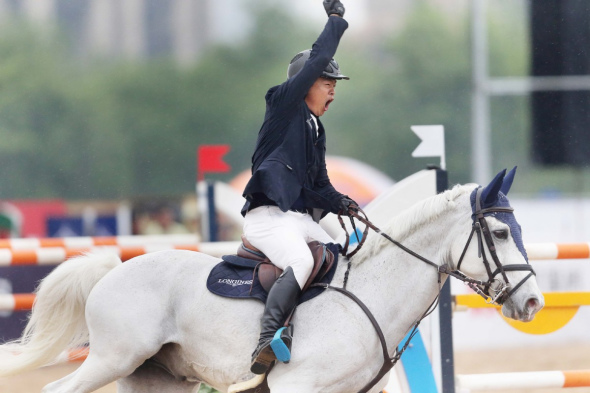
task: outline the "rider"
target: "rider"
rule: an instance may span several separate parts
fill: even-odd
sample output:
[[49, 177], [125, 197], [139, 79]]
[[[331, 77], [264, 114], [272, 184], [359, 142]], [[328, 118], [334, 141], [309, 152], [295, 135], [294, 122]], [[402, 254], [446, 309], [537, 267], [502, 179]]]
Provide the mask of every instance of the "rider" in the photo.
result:
[[284, 271], [269, 292], [261, 324], [261, 332], [259, 342], [252, 356], [251, 371], [256, 374], [264, 374], [276, 358], [269, 344], [277, 330], [281, 328], [296, 304], [313, 267], [313, 257], [306, 243], [316, 240], [327, 244], [334, 240], [319, 226], [319, 220], [329, 212], [348, 214], [349, 209], [355, 209], [359, 206], [351, 199], [335, 190], [328, 177], [325, 161], [326, 132], [319, 119], [327, 110], [334, 98], [334, 92], [337, 80], [350, 79], [341, 74], [339, 66], [333, 58], [341, 37], [349, 24], [343, 19], [344, 7], [339, 0], [323, 0], [324, 7], [329, 17], [324, 29], [311, 49], [298, 53], [291, 61], [288, 67], [288, 79], [280, 85], [270, 88], [266, 95], [266, 113], [258, 137], [255, 151], [252, 157], [252, 177], [246, 186], [243, 195], [247, 200], [242, 210], [244, 217], [244, 235], [249, 242], [264, 253], [276, 265]]

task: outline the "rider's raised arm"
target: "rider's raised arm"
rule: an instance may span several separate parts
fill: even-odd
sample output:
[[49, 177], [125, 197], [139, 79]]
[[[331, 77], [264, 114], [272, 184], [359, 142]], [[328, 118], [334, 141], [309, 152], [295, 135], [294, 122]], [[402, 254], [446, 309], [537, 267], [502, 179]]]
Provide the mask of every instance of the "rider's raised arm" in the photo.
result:
[[313, 45], [309, 58], [299, 72], [279, 86], [272, 96], [271, 100], [273, 105], [278, 110], [292, 110], [296, 109], [296, 104], [300, 103], [304, 99], [312, 85], [322, 74], [334, 56], [341, 38], [348, 25], [347, 21], [337, 15], [330, 15], [328, 20], [321, 34]]

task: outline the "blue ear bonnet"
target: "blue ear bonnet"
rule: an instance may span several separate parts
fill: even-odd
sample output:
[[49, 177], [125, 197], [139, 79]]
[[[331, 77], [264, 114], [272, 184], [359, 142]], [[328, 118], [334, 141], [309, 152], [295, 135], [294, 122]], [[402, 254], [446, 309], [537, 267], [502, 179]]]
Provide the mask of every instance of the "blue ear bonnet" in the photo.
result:
[[[491, 216], [508, 225], [510, 230], [511, 235], [517, 247], [528, 264], [528, 257], [522, 241], [522, 236], [521, 227], [518, 223], [513, 213], [501, 212], [491, 212], [483, 214], [486, 217]], [[500, 190], [497, 195], [498, 197], [497, 202], [490, 204], [485, 204], [484, 201], [480, 201], [482, 209], [493, 207], [510, 207], [509, 201], [506, 195]], [[477, 188], [471, 193], [470, 198], [472, 210], [472, 217], [475, 222], [476, 202], [476, 196], [478, 188]]]

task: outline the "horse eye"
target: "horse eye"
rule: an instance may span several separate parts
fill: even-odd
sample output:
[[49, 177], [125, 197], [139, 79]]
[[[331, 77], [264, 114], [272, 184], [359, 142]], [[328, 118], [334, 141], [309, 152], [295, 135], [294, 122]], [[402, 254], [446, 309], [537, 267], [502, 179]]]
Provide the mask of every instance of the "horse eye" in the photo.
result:
[[508, 230], [502, 229], [504, 230], [497, 230], [493, 231], [494, 236], [499, 239], [504, 240], [508, 238]]

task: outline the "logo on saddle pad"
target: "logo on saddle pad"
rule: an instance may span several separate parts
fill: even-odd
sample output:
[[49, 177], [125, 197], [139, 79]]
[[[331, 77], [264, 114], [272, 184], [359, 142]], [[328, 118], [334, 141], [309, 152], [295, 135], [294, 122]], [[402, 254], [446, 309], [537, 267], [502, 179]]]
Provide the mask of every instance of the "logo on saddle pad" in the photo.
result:
[[229, 279], [225, 278], [227, 279], [220, 279], [219, 278], [218, 283], [223, 284], [230, 285], [233, 287], [244, 285], [252, 285], [253, 281], [254, 280], [243, 280]]

